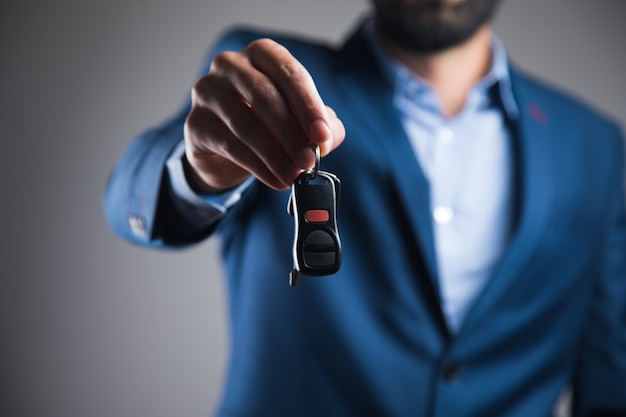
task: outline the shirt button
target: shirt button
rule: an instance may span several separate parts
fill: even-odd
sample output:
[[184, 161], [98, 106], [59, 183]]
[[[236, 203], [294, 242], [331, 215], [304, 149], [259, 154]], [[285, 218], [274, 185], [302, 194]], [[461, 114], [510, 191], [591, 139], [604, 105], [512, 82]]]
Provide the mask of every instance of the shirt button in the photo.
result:
[[445, 225], [449, 223], [453, 220], [454, 216], [454, 212], [450, 207], [444, 206], [439, 206], [434, 209], [433, 213], [433, 217], [436, 223], [440, 225]]
[[443, 378], [446, 383], [451, 384], [457, 383], [460, 379], [461, 375], [460, 366], [455, 362], [447, 362], [443, 368]]
[[443, 144], [451, 144], [454, 140], [454, 133], [450, 128], [446, 127], [441, 127], [437, 132], [437, 139]]

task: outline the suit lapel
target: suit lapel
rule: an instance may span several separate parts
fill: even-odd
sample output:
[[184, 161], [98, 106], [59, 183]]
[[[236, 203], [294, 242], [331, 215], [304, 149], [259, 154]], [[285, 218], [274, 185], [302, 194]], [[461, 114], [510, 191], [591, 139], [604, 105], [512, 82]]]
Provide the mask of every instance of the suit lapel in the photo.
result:
[[336, 79], [340, 94], [349, 101], [351, 110], [376, 144], [379, 154], [378, 158], [384, 158], [391, 177], [390, 186], [394, 186], [402, 213], [397, 214], [405, 219], [416, 244], [415, 258], [422, 261], [426, 271], [416, 270], [414, 276], [423, 294], [423, 301], [432, 314], [436, 325], [445, 337], [449, 335], [441, 307], [438, 283], [434, 241], [430, 210], [430, 192], [428, 183], [419, 165], [393, 102], [393, 90], [385, 81], [371, 52], [368, 48], [361, 28], [346, 45], [342, 52]]
[[393, 178], [393, 183], [397, 188], [397, 192], [413, 235], [416, 236], [430, 277], [437, 278], [432, 226], [430, 220], [429, 187], [426, 179], [416, 159], [412, 148], [393, 103], [392, 88], [384, 81], [376, 62], [364, 39], [362, 27], [346, 45], [343, 51], [337, 81], [345, 96], [351, 103], [351, 107], [359, 116], [361, 122], [367, 126], [387, 163]]
[[553, 195], [554, 179], [551, 170], [554, 148], [554, 133], [549, 117], [540, 106], [538, 98], [519, 76], [511, 69], [511, 75], [514, 93], [520, 113], [514, 134], [516, 141], [514, 145], [517, 177], [517, 210], [516, 229], [509, 246], [495, 272], [472, 308], [460, 330], [459, 336], [466, 333], [484, 317], [531, 261], [541, 242], [541, 236], [548, 222]]

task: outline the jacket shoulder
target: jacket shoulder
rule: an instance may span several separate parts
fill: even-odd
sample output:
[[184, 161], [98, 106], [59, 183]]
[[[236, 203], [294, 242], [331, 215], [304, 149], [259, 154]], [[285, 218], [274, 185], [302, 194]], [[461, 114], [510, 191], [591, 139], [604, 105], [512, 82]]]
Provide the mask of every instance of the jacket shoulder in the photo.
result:
[[521, 111], [528, 111], [530, 107], [537, 106], [552, 117], [565, 120], [566, 124], [576, 129], [602, 131], [610, 136], [621, 136], [619, 123], [596, 105], [569, 90], [548, 81], [540, 79], [514, 66], [511, 70], [514, 93]]
[[223, 33], [218, 39], [214, 46], [212, 53], [215, 54], [225, 51], [240, 51], [256, 40], [267, 38], [271, 39], [287, 48], [292, 54], [298, 58], [314, 55], [327, 54], [335, 50], [329, 43], [317, 38], [274, 30], [268, 30], [252, 26], [234, 26]]

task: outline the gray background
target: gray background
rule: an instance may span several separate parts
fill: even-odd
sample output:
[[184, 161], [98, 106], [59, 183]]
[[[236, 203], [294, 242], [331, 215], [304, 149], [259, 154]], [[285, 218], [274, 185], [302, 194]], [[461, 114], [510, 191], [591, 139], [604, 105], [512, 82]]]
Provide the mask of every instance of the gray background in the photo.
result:
[[[367, 0], [232, 0], [214, 1], [184, 0], [36, 1], [24, 0], [0, 7], [0, 131], [2, 146], [0, 169], [1, 216], [0, 311], [0, 415], [17, 417], [208, 416], [217, 405], [228, 352], [228, 331], [220, 266], [215, 254], [218, 242], [211, 240], [184, 251], [160, 252], [133, 247], [112, 236], [103, 219], [100, 199], [108, 172], [133, 136], [171, 114], [188, 94], [207, 46], [229, 24], [252, 22], [258, 25], [293, 30], [331, 40], [341, 40], [368, 6]], [[625, 2], [621, 0], [505, 0], [495, 26], [514, 58], [526, 68], [582, 96], [623, 123], [626, 119], [626, 101]]]

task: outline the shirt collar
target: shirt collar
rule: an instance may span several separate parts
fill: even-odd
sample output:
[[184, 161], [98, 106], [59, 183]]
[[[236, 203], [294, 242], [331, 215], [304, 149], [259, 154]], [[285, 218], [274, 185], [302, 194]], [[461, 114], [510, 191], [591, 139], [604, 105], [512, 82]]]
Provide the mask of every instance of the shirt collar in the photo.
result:
[[[381, 67], [386, 79], [394, 89], [394, 94], [410, 95], [431, 89], [428, 82], [412, 73], [389, 53], [384, 47], [375, 32], [374, 19], [370, 17], [365, 24], [365, 38], [373, 51], [376, 59]], [[492, 86], [498, 86], [495, 90], [506, 114], [512, 120], [517, 119], [519, 113], [512, 90], [507, 53], [502, 41], [494, 34], [491, 41], [492, 55], [491, 65], [489, 71], [475, 86], [474, 90], [487, 95]]]

